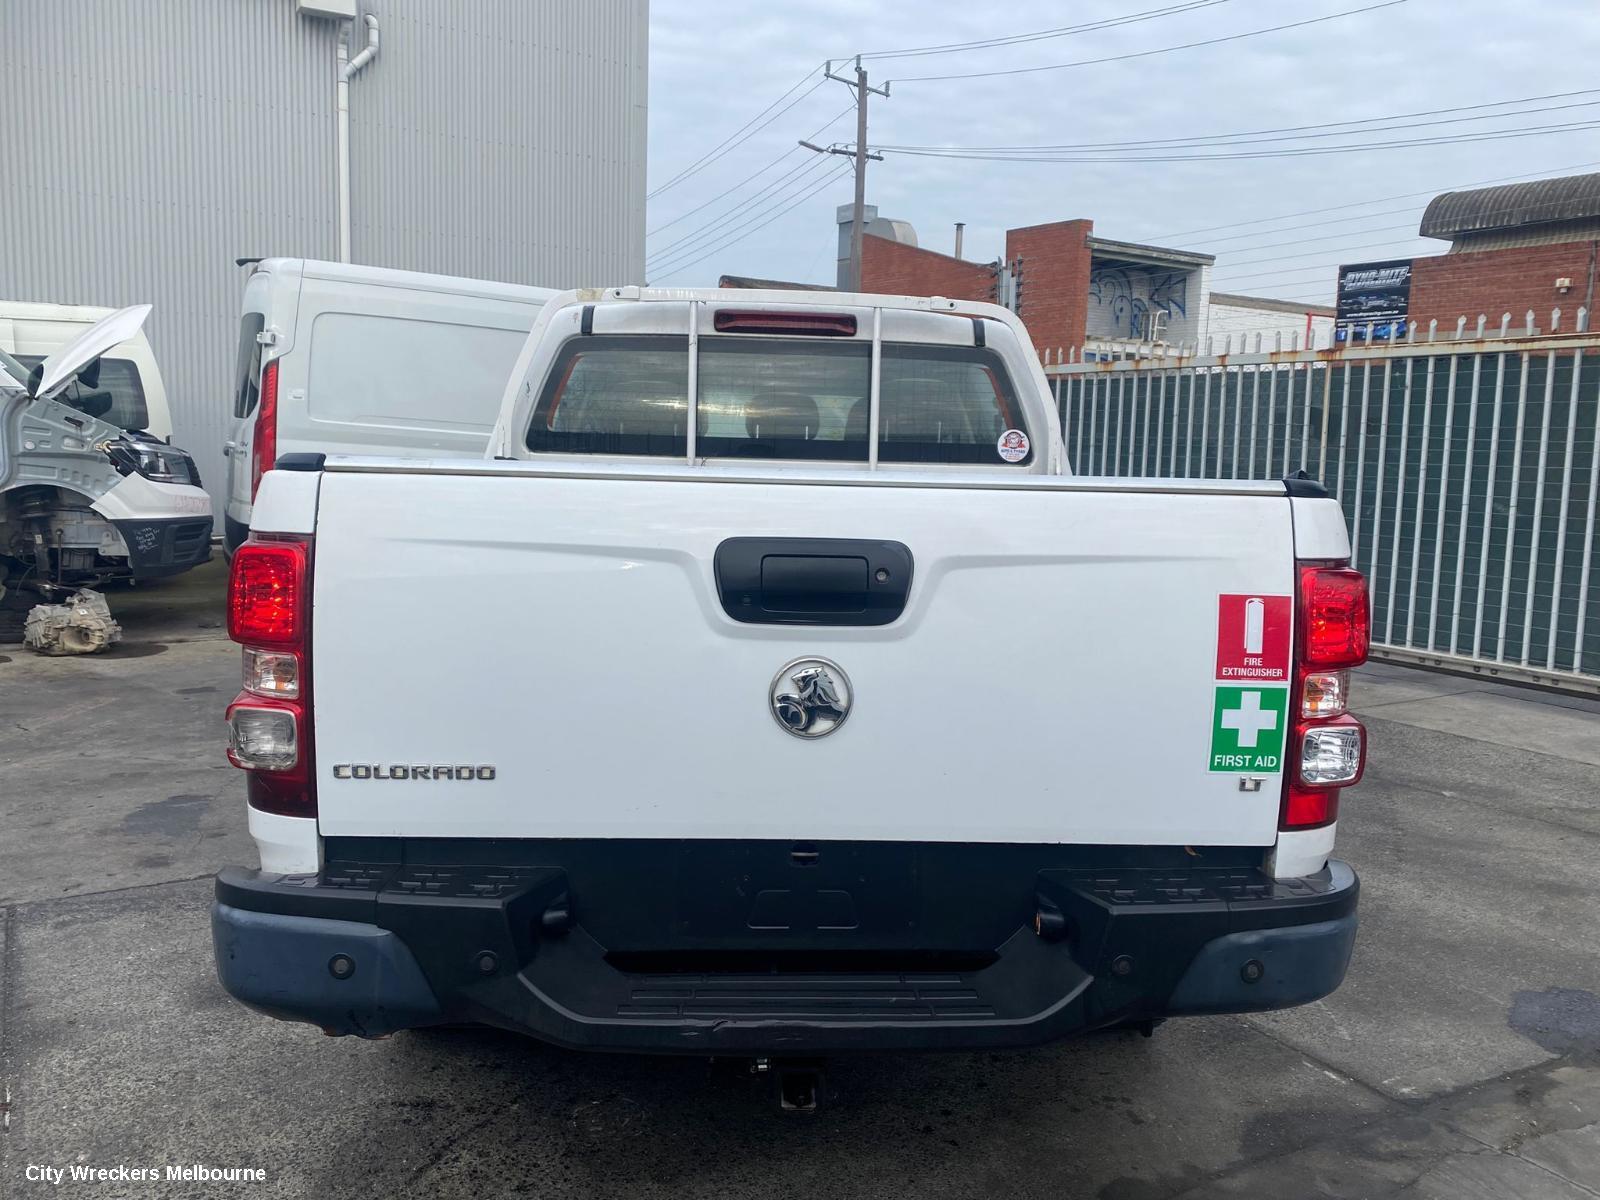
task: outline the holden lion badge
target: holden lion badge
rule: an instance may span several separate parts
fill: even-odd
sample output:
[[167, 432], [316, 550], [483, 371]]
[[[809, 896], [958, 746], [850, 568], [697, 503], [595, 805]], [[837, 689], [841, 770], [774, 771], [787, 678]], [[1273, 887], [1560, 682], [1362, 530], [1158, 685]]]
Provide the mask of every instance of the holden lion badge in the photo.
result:
[[802, 738], [820, 738], [839, 728], [848, 716], [853, 698], [849, 679], [837, 664], [821, 658], [799, 658], [785, 665], [773, 680], [769, 692], [770, 707], [775, 719], [787, 732]]

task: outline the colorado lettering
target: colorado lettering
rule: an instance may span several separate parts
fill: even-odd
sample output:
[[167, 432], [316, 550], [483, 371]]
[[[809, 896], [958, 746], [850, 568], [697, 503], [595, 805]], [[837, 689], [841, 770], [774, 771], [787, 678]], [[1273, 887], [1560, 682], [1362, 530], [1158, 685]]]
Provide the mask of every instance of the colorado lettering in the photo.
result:
[[343, 763], [332, 766], [333, 779], [340, 780], [428, 781], [450, 780], [463, 781], [493, 781], [496, 777], [496, 767], [492, 765], [400, 764], [358, 764]]

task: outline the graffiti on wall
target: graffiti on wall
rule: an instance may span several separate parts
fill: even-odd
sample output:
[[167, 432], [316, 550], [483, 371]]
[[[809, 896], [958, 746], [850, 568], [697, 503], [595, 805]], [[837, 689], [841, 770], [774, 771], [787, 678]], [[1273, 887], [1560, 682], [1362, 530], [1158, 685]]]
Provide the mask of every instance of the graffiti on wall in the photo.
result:
[[1123, 266], [1106, 266], [1093, 269], [1090, 279], [1087, 331], [1090, 336], [1138, 339], [1146, 336], [1149, 328], [1148, 316], [1153, 311], [1166, 312], [1169, 323], [1188, 315], [1187, 293], [1191, 273]]

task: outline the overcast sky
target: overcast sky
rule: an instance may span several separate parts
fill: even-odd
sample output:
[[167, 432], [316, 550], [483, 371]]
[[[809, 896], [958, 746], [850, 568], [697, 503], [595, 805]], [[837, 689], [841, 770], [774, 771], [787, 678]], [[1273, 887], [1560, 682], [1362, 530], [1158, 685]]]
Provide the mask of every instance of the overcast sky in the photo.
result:
[[[992, 39], [1176, 8], [1187, 10], [1080, 33], [989, 48], [866, 61], [873, 83], [893, 79], [890, 99], [872, 98], [869, 145], [968, 147], [1145, 142], [1358, 121], [1600, 88], [1600, 3], [1562, 0], [1513, 6], [1501, 0], [1411, 0], [1297, 28], [1114, 62], [977, 79], [914, 81], [911, 76], [1006, 71], [1158, 50], [1366, 7], [1377, 0], [1012, 0], [982, 5], [966, 0], [745, 0], [651, 0], [648, 281], [713, 285], [721, 272], [833, 283], [836, 207], [852, 197], [844, 158], [814, 159], [794, 143], [837, 117], [814, 141], [853, 142], [853, 109], [843, 84], [803, 85], [763, 118], [771, 123], [671, 186], [665, 186], [832, 57]], [[1298, 141], [1135, 150], [1144, 155], [1240, 154], [1587, 123], [1592, 127], [1540, 135], [1345, 153], [1182, 162], [995, 162], [893, 154], [869, 167], [867, 200], [885, 216], [910, 220], [923, 247], [950, 253], [955, 221], [967, 222], [964, 258], [988, 262], [1002, 252], [1005, 228], [1090, 217], [1099, 236], [1203, 250], [1219, 256], [1213, 289], [1331, 302], [1336, 264], [1441, 252], [1447, 244], [1414, 237], [1421, 210], [1432, 193], [1511, 177], [1600, 171], [1600, 91], [1510, 106], [1549, 111]], [[1410, 118], [1408, 123], [1503, 112], [1486, 110]]]

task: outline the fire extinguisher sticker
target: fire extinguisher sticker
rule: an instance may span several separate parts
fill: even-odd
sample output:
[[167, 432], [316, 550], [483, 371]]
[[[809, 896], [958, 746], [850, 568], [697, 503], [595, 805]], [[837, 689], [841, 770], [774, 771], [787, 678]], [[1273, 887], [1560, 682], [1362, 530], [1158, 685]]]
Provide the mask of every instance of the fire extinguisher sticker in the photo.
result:
[[1216, 680], [1233, 682], [1289, 682], [1292, 598], [1288, 596], [1238, 594], [1222, 594], [1219, 599], [1216, 663]]

